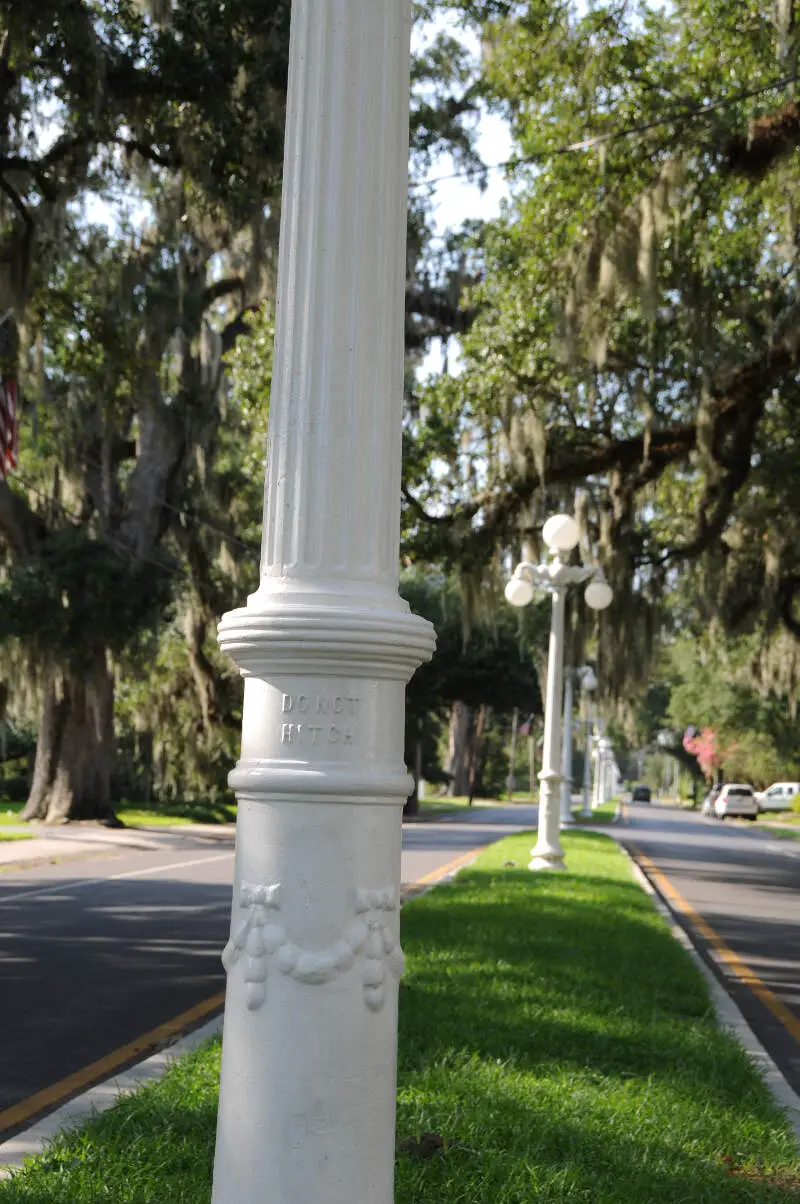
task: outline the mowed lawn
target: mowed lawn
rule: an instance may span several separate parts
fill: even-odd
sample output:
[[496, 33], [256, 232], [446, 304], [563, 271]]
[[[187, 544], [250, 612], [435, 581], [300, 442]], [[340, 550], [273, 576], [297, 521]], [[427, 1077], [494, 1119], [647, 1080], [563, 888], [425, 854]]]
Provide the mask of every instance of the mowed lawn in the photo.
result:
[[[704, 982], [631, 876], [627, 861], [608, 838], [578, 831], [566, 836], [570, 873], [562, 875], [530, 874], [526, 868], [533, 837], [513, 837], [484, 852], [475, 867], [403, 908], [403, 934], [409, 969], [401, 989], [397, 1204], [527, 1204], [528, 1200], [577, 1204], [720, 1204], [725, 1201], [800, 1201], [800, 1168], [789, 1128], [744, 1052], [716, 1025]], [[163, 1082], [127, 1100], [77, 1135], [64, 1139], [0, 1190], [0, 1203], [57, 1204], [207, 1204], [210, 1193], [219, 1051], [215, 1042], [180, 1064]], [[274, 1200], [270, 1183], [264, 1183], [265, 1204]]]

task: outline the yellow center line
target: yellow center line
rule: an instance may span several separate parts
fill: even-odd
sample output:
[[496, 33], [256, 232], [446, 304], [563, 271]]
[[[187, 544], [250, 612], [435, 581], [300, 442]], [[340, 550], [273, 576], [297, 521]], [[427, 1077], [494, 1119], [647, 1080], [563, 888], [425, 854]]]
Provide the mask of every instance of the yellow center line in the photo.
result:
[[82, 1091], [98, 1081], [108, 1077], [121, 1066], [173, 1039], [185, 1029], [223, 1007], [225, 996], [224, 992], [220, 992], [212, 997], [194, 1006], [172, 1020], [165, 1023], [98, 1060], [0, 1113], [0, 1133], [20, 1125], [39, 1113]]
[[[31, 1118], [73, 1096], [111, 1075], [121, 1066], [177, 1037], [183, 1031], [224, 1006], [225, 995], [223, 991], [196, 1005], [172, 1020], [165, 1023], [21, 1102], [0, 1112], [0, 1134], [27, 1122]], [[426, 875], [403, 887], [404, 894], [422, 886], [435, 884], [473, 859], [481, 851], [478, 847], [458, 857]]]
[[405, 885], [404, 890], [410, 890], [423, 885], [434, 884], [475, 858], [482, 848], [477, 847], [411, 883]]
[[692, 906], [654, 863], [634, 845], [630, 845], [631, 852], [653, 881], [675, 909], [685, 916], [695, 930], [713, 947], [726, 967], [747, 987], [783, 1026], [792, 1037], [800, 1044], [800, 1021], [726, 942], [716, 931]]

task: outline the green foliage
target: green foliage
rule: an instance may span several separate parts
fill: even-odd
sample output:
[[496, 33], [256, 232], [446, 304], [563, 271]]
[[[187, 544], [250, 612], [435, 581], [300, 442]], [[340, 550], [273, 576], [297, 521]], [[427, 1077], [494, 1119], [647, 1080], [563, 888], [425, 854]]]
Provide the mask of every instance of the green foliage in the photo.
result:
[[78, 527], [56, 531], [41, 547], [37, 558], [11, 567], [0, 585], [0, 630], [4, 639], [16, 639], [37, 650], [37, 655], [81, 667], [89, 653], [100, 646], [119, 654], [140, 630], [152, 628], [164, 618], [172, 596], [173, 576], [169, 562], [134, 563], [126, 551]]
[[485, 613], [468, 618], [464, 597], [459, 587], [444, 579], [414, 575], [403, 578], [401, 592], [414, 611], [433, 622], [437, 635], [437, 648], [432, 660], [417, 671], [408, 688], [407, 697], [409, 715], [443, 713], [457, 700], [471, 707], [487, 706], [498, 712], [509, 713], [515, 708], [538, 710], [539, 684], [532, 654], [547, 623], [547, 606], [527, 608], [521, 618], [487, 589], [483, 601], [487, 608]]
[[796, 813], [800, 814], [800, 795], [796, 795], [792, 800], [791, 805], [791, 810]]
[[177, 622], [157, 632], [143, 633], [142, 639], [129, 650], [122, 663], [116, 701], [116, 724], [118, 740], [129, 755], [119, 763], [115, 789], [117, 797], [143, 799], [153, 797], [173, 808], [176, 802], [202, 803], [215, 808], [233, 802], [226, 780], [239, 752], [241, 723], [241, 683], [234, 664], [223, 657], [209, 635], [204, 651], [210, 661], [218, 692], [220, 714], [212, 725], [205, 727], [191, 668], [186, 642]]
[[745, 780], [761, 786], [777, 779], [794, 777], [800, 767], [800, 745], [790, 696], [765, 684], [754, 671], [759, 662], [759, 644], [753, 637], [742, 637], [737, 641], [724, 640], [719, 633], [708, 632], [701, 636], [680, 638], [670, 647], [663, 669], [662, 686], [669, 689], [668, 716], [673, 727], [682, 732], [690, 725], [713, 730], [723, 771], [729, 780]]
[[259, 497], [264, 474], [274, 342], [274, 321], [269, 304], [265, 304], [253, 314], [245, 316], [246, 333], [239, 337], [233, 351], [228, 357], [230, 401], [244, 437], [237, 442], [244, 443], [244, 472], [259, 485]]
[[442, 7], [478, 27], [484, 44], [483, 97], [510, 120], [516, 144], [510, 169], [513, 197], [498, 220], [473, 233], [462, 290], [461, 374], [427, 380], [419, 391], [419, 419], [409, 434], [412, 496], [406, 511], [408, 553], [455, 562], [466, 544], [473, 571], [536, 530], [549, 511], [572, 506], [576, 487], [582, 489], [586, 544], [603, 560], [617, 598], [601, 626], [601, 690], [624, 704], [645, 686], [659, 626], [718, 618], [734, 634], [773, 630], [779, 621], [800, 636], [792, 599], [800, 587], [797, 458], [798, 207], [800, 200], [797, 106], [786, 78], [797, 52], [769, 9], [748, 0], [733, 22], [723, 3], [685, 0], [666, 9], [632, 2], [546, 5], [538, 0], [492, 5], [452, 0]]

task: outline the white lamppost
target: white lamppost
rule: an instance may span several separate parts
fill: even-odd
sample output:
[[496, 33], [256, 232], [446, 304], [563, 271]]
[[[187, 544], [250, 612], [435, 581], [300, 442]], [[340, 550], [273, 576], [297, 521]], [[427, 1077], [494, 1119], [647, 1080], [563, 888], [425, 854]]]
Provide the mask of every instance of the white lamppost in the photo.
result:
[[568, 667], [564, 673], [563, 695], [564, 693], [563, 714], [562, 765], [560, 828], [570, 827], [574, 823], [571, 808], [572, 784], [572, 767], [573, 747], [572, 736], [573, 686], [574, 671]]
[[565, 869], [564, 853], [559, 836], [559, 797], [562, 775], [560, 767], [561, 737], [561, 712], [566, 591], [569, 586], [589, 582], [585, 591], [585, 600], [590, 609], [601, 610], [610, 605], [614, 595], [597, 567], [571, 566], [566, 562], [579, 540], [579, 528], [573, 517], [566, 515], [555, 515], [545, 522], [542, 538], [552, 555], [546, 563], [535, 565], [525, 562], [518, 565], [506, 587], [505, 597], [512, 606], [523, 607], [532, 601], [536, 586], [545, 587], [553, 596], [545, 706], [545, 728], [544, 732], [537, 844], [532, 851], [531, 869]]
[[[572, 803], [573, 719], [574, 683], [577, 682], [582, 691], [595, 688], [598, 683], [591, 668], [586, 666], [577, 669], [567, 668], [564, 673], [564, 705], [562, 763], [561, 808], [560, 824], [562, 828], [573, 824]], [[592, 685], [586, 685], [590, 680]]]
[[591, 818], [591, 772], [593, 721], [589, 696], [597, 687], [598, 682], [593, 670], [590, 666], [586, 666], [578, 672], [581, 674], [581, 684], [585, 715], [585, 737], [584, 760], [583, 792], [582, 809], [581, 814], [583, 818]]
[[398, 593], [411, 4], [403, 0], [293, 0], [291, 24], [290, 71], [274, 368], [269, 427], [261, 585], [245, 607], [223, 617], [219, 641], [245, 675], [242, 752], [231, 780], [239, 801], [232, 929], [223, 959], [228, 973], [213, 1204], [392, 1204], [393, 1190], [397, 996], [403, 960], [398, 941], [402, 805], [413, 786], [402, 760], [405, 683], [435, 647], [432, 626], [411, 615]]

